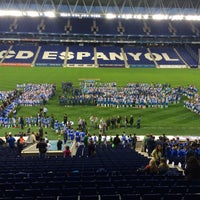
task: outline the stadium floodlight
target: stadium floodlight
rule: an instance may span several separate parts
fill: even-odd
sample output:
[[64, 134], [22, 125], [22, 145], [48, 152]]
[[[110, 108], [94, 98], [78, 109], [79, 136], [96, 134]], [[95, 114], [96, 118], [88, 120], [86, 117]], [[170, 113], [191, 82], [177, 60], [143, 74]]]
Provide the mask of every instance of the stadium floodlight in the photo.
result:
[[85, 18], [89, 17], [89, 15], [85, 13], [82, 13], [80, 17], [85, 17]]
[[120, 15], [120, 18], [125, 19], [132, 19], [133, 17], [133, 15], [131, 14], [124, 14]]
[[143, 15], [142, 18], [145, 19], [149, 19], [149, 15]]
[[36, 11], [27, 11], [26, 14], [27, 16], [34, 17], [38, 17], [39, 15], [40, 14]]
[[99, 14], [90, 14], [90, 17], [97, 18], [101, 18], [101, 15]]
[[51, 11], [47, 11], [43, 13], [45, 17], [49, 17], [52, 18], [56, 17], [55, 12]]
[[63, 17], [70, 17], [72, 15], [69, 13], [60, 13], [60, 16]]
[[154, 14], [156, 15], [152, 15], [152, 19], [155, 20], [165, 20], [169, 19], [169, 16], [168, 15], [158, 14]]
[[138, 19], [142, 19], [142, 15], [140, 14], [136, 14], [138, 15], [134, 15], [133, 18]]
[[13, 16], [18, 17], [23, 16], [23, 12], [18, 10], [0, 10], [0, 16]]
[[184, 19], [189, 20], [196, 21], [200, 21], [200, 15], [188, 15], [184, 17], [186, 18]]
[[112, 19], [116, 18], [116, 14], [110, 13], [108, 13], [104, 16], [108, 19]]
[[173, 15], [169, 17], [171, 20], [183, 20], [184, 19], [184, 15]]

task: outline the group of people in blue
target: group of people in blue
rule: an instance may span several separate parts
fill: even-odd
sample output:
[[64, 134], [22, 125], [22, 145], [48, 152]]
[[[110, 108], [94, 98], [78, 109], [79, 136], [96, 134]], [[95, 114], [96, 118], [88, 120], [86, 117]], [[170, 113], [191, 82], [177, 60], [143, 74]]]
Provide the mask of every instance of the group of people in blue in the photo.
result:
[[[133, 83], [129, 83], [124, 87], [117, 87], [117, 82], [105, 83], [99, 83], [95, 81], [90, 81], [84, 80], [86, 81], [80, 83], [79, 93], [73, 96], [69, 93], [59, 97], [60, 104], [67, 105], [92, 105], [104, 107], [124, 107], [147, 108], [167, 108], [171, 104], [176, 104], [180, 103], [182, 96], [187, 96], [188, 99], [193, 99], [198, 92], [197, 88], [191, 85], [185, 88], [181, 87], [172, 88], [169, 84], [161, 84]], [[195, 109], [200, 108], [197, 106], [195, 106]]]
[[197, 88], [193, 87], [195, 86], [190, 85], [184, 92], [184, 95], [188, 97], [186, 98], [189, 99], [184, 101], [184, 106], [188, 109], [200, 115], [200, 94], [198, 94], [198, 92]]
[[19, 96], [18, 103], [21, 106], [37, 106], [43, 104], [45, 104], [51, 97], [55, 95], [56, 89], [55, 85], [51, 84], [37, 84], [30, 83], [26, 84], [18, 84], [17, 87], [18, 90], [21, 91], [21, 95]]
[[148, 153], [148, 156], [151, 156], [153, 151], [157, 145], [161, 145], [162, 149], [162, 156], [166, 158], [167, 160], [172, 161], [176, 161], [176, 164], [180, 163], [184, 163], [186, 158], [192, 156], [197, 157], [195, 158], [200, 159], [200, 139], [191, 140], [188, 138], [185, 139], [187, 140], [181, 141], [179, 137], [174, 137], [171, 139], [170, 139], [164, 134], [161, 136], [156, 140], [155, 141], [155, 137], [151, 134], [147, 134], [144, 138], [142, 144], [142, 151]]

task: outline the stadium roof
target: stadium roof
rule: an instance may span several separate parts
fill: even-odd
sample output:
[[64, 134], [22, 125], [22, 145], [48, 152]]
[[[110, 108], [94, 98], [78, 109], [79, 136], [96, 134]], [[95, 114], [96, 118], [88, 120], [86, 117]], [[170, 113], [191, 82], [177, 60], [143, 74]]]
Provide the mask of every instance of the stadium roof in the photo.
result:
[[199, 8], [200, 4], [199, 0], [11, 0], [0, 0], [1, 4], [6, 4], [4, 3], [11, 4], [41, 4], [39, 5], [47, 4], [51, 4], [56, 6], [59, 5], [82, 5], [82, 6], [86, 5], [91, 6], [91, 5], [96, 6], [116, 6], [121, 7], [125, 6], [144, 7], [156, 7], [175, 8], [173, 7], [182, 8]]
[[173, 14], [171, 13], [186, 14], [188, 13], [193, 14], [200, 14], [200, 0], [8, 0], [0, 0], [1, 9], [7, 10], [5, 9], [11, 10], [15, 9], [23, 11], [30, 10], [35, 10], [40, 11], [53, 10], [56, 12], [82, 13], [97, 13], [102, 14], [110, 12], [117, 14], [132, 13], [153, 14], [156, 12], [162, 14]]

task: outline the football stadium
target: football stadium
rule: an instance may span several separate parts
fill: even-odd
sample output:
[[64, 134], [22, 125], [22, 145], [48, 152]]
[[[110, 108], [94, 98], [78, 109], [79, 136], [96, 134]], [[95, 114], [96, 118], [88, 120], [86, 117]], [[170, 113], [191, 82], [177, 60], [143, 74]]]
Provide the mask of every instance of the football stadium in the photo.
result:
[[10, 1], [0, 0], [0, 194], [0, 200], [22, 199], [27, 200], [128, 200], [169, 200], [193, 200], [200, 199], [200, 58], [200, 0], [48, 0], [14, 0]]

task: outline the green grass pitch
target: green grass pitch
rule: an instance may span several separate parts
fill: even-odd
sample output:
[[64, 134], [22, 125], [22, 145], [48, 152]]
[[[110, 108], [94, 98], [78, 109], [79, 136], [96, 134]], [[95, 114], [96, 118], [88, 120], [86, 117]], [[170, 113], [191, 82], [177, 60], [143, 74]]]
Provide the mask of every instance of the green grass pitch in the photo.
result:
[[[88, 131], [92, 134], [98, 134], [98, 130], [95, 130], [89, 127], [89, 117], [93, 115], [97, 116], [99, 119], [114, 116], [121, 115], [122, 117], [126, 115], [129, 117], [131, 114], [135, 117], [135, 121], [140, 114], [142, 116], [141, 129], [131, 128], [124, 129], [124, 128], [108, 131], [107, 134], [112, 135], [117, 133], [120, 134], [124, 131], [128, 134], [133, 133], [140, 135], [151, 133], [155, 135], [160, 135], [164, 133], [168, 135], [177, 135], [198, 136], [200, 133], [200, 116], [184, 108], [182, 103], [177, 105], [169, 105], [169, 109], [151, 108], [142, 109], [130, 108], [110, 108], [87, 106], [59, 106], [58, 95], [62, 93], [61, 86], [61, 82], [73, 82], [73, 86], [79, 86], [80, 79], [97, 79], [102, 82], [117, 82], [117, 86], [125, 86], [128, 82], [149, 83], [170, 83], [172, 87], [194, 85], [200, 90], [200, 69], [111, 69], [89, 68], [49, 68], [45, 67], [41, 68], [5, 67], [0, 67], [0, 90], [12, 90], [16, 88], [16, 84], [29, 83], [55, 83], [57, 88], [56, 96], [47, 103], [48, 114], [54, 114], [55, 118], [62, 122], [64, 113], [66, 113], [69, 119], [75, 122], [75, 129], [77, 126], [77, 121], [79, 116], [86, 120], [88, 124]], [[21, 107], [18, 112], [18, 115], [27, 116], [36, 115], [40, 107]], [[4, 133], [10, 131], [14, 134], [22, 130], [16, 128], [9, 129], [0, 127], [0, 136], [4, 136]], [[50, 129], [46, 129], [49, 139], [56, 139], [59, 137]], [[32, 130], [37, 131], [39, 127], [31, 127]], [[26, 129], [23, 130], [25, 133]]]

